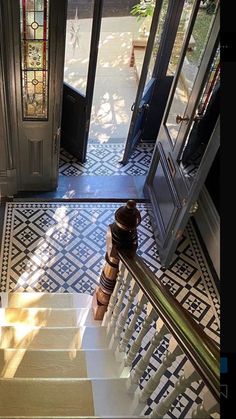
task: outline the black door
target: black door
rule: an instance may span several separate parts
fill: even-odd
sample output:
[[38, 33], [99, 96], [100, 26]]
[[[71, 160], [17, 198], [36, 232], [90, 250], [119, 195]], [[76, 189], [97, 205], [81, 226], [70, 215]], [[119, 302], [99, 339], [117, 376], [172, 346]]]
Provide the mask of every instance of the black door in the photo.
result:
[[[73, 86], [73, 82], [64, 82], [63, 89], [63, 102], [61, 128], [61, 145], [81, 162], [85, 162], [88, 139], [93, 95], [95, 79], [100, 31], [102, 15], [103, 0], [93, 0], [92, 25], [88, 40], [89, 61], [86, 70], [86, 76], [83, 75], [83, 85], [85, 85], [84, 92], [79, 88]], [[74, 48], [76, 48], [76, 43], [79, 43], [79, 36], [76, 37], [76, 31], [78, 32], [76, 25], [78, 22], [77, 14], [82, 16], [82, 0], [78, 0], [76, 4], [77, 8], [73, 27], [73, 21], [70, 28], [69, 28], [71, 36], [74, 37]]]

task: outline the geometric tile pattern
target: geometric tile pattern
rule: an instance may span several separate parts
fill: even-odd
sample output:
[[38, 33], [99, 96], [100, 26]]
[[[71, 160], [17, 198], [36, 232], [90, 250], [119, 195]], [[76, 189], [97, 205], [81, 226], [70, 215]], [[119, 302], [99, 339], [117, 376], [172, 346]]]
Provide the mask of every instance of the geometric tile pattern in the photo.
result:
[[[114, 221], [114, 212], [124, 203], [97, 203], [21, 202], [17, 203], [7, 203], [6, 207], [4, 231], [3, 236], [1, 281], [0, 290], [18, 291], [81, 292], [92, 294], [97, 284], [104, 263], [105, 247], [105, 237], [108, 225]], [[137, 206], [141, 212], [142, 222], [138, 229], [139, 235], [138, 253], [150, 268], [183, 306], [191, 313], [193, 317], [216, 342], [219, 338], [219, 296], [193, 227], [190, 221], [174, 255], [171, 265], [166, 269], [161, 266], [150, 220], [148, 211], [150, 204], [138, 203]]]
[[103, 175], [107, 176], [114, 175], [129, 175], [133, 176], [144, 175], [147, 173], [150, 163], [154, 146], [154, 144], [149, 144], [145, 143], [139, 144], [133, 152], [127, 164], [123, 167], [119, 162], [122, 157], [124, 149], [124, 144], [120, 143], [114, 143], [110, 144], [89, 144], [87, 151], [87, 161], [82, 164], [74, 157], [69, 153], [61, 148], [59, 166], [59, 174], [65, 176], [98, 175], [102, 176]]
[[[5, 221], [3, 235], [1, 262], [0, 291], [10, 291], [79, 292], [92, 294], [99, 281], [99, 277], [104, 263], [105, 247], [105, 237], [108, 225], [114, 221], [114, 212], [124, 203], [112, 203], [19, 202], [6, 204]], [[149, 216], [150, 204], [138, 203], [137, 206], [141, 213], [142, 221], [138, 229], [139, 244], [138, 253], [150, 268], [175, 297], [191, 314], [194, 319], [215, 342], [219, 344], [220, 331], [219, 326], [219, 295], [193, 226], [190, 220], [176, 251], [170, 266], [166, 269], [161, 266]], [[191, 385], [189, 389], [174, 402], [171, 411], [164, 417], [174, 419], [191, 417], [190, 411], [199, 404], [206, 389], [203, 383], [200, 381]], [[186, 357], [181, 355], [163, 377], [160, 384], [150, 398], [143, 414], [149, 415], [157, 402], [171, 391], [177, 380], [186, 361]], [[165, 337], [160, 346], [152, 356], [149, 367], [146, 371], [140, 384], [141, 389], [143, 384], [159, 367], [168, 345], [168, 338]], [[144, 338], [138, 355], [133, 365], [134, 366], [146, 351], [155, 330], [152, 326]], [[145, 313], [142, 313], [137, 322], [134, 340], [140, 328]], [[131, 315], [134, 309], [134, 305], [129, 314]]]

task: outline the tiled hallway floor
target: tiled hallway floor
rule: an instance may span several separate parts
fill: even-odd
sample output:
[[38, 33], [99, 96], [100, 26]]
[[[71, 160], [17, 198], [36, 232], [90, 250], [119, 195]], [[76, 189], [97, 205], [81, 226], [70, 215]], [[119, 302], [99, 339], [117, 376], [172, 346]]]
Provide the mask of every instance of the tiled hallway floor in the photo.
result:
[[107, 176], [116, 175], [128, 175], [135, 176], [146, 175], [149, 167], [154, 147], [154, 144], [149, 144], [145, 143], [139, 144], [133, 152], [128, 162], [124, 167], [119, 162], [122, 158], [124, 147], [124, 143], [120, 142], [119, 143], [99, 144], [89, 144], [87, 152], [87, 161], [83, 164], [77, 161], [77, 159], [63, 149], [61, 149], [59, 167], [59, 174], [65, 176], [75, 176], [86, 175], [99, 176], [103, 175]]
[[[8, 203], [6, 209], [2, 253], [1, 291], [21, 291], [78, 292], [92, 293], [99, 280], [99, 274], [104, 263], [105, 247], [105, 237], [108, 225], [114, 221], [114, 214], [117, 208], [125, 204], [115, 203], [44, 203], [40, 202], [28, 203]], [[142, 222], [138, 229], [139, 235], [139, 247], [138, 252], [148, 265], [183, 305], [204, 328], [213, 339], [217, 340], [219, 335], [219, 297], [193, 228], [190, 222], [180, 243], [171, 266], [167, 269], [163, 269], [160, 264], [148, 212], [148, 204], [140, 204], [138, 206], [142, 216]]]
[[[39, 291], [54, 292], [79, 292], [92, 294], [99, 281], [99, 275], [104, 264], [105, 248], [105, 237], [108, 225], [114, 221], [114, 213], [123, 203], [113, 203], [17, 202], [6, 204], [5, 223], [3, 232], [0, 291], [21, 292]], [[168, 287], [170, 291], [192, 315], [195, 320], [214, 341], [219, 345], [219, 295], [209, 267], [207, 263], [191, 221], [189, 222], [176, 252], [171, 266], [167, 269], [163, 269], [160, 264], [149, 216], [149, 204], [140, 203], [136, 205], [141, 212], [142, 222], [138, 228], [139, 238], [139, 246], [138, 253], [161, 281]], [[200, 381], [192, 384], [190, 388], [174, 402], [171, 411], [165, 418], [190, 418], [192, 410], [201, 402], [202, 396], [206, 389], [203, 383]], [[150, 398], [145, 414], [149, 416], [154, 405], [172, 390], [186, 361], [186, 356], [180, 355], [170, 369], [165, 373], [160, 384]], [[155, 372], [161, 363], [168, 344], [168, 338], [165, 338], [160, 346], [153, 355], [148, 369], [143, 377], [143, 381]], [[135, 363], [144, 355], [155, 330], [152, 326], [144, 339]], [[137, 323], [136, 337], [142, 320], [141, 316]]]

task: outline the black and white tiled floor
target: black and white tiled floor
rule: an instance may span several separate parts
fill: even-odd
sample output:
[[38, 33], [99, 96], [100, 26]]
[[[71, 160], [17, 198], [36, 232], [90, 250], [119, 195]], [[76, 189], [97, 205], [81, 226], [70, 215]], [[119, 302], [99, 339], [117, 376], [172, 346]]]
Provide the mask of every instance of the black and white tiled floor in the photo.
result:
[[[117, 203], [82, 203], [18, 202], [16, 203], [7, 203], [6, 208], [2, 247], [0, 291], [11, 291], [81, 292], [92, 294], [99, 281], [99, 275], [104, 264], [105, 246], [105, 237], [108, 225], [114, 221], [114, 212], [123, 204]], [[149, 204], [137, 203], [143, 220], [139, 228], [139, 254], [160, 280], [168, 287], [170, 291], [183, 305], [214, 341], [219, 345], [219, 295], [193, 226], [191, 220], [188, 224], [170, 267], [166, 270], [161, 267], [148, 213]], [[201, 401], [204, 385], [200, 382], [192, 385], [184, 395], [180, 396], [170, 412], [165, 418], [188, 418], [188, 412]], [[175, 363], [172, 370], [168, 371], [162, 379], [162, 383], [149, 400], [149, 407], [145, 414], [150, 414], [153, 406], [161, 397], [169, 392], [173, 387], [186, 360], [184, 354]], [[159, 366], [169, 341], [165, 337], [161, 346], [152, 357], [148, 374], [152, 374]], [[147, 348], [154, 331], [153, 327], [144, 339], [138, 357], [142, 356]]]
[[59, 167], [59, 174], [63, 176], [100, 175], [98, 176], [123, 175], [128, 175], [137, 176], [144, 175], [147, 173], [150, 163], [154, 146], [153, 144], [149, 144], [143, 143], [138, 145], [132, 154], [128, 162], [124, 167], [119, 162], [122, 158], [124, 147], [124, 143], [112, 143], [110, 144], [89, 144], [87, 151], [87, 161], [83, 164], [79, 163], [76, 158], [66, 151], [61, 148]]

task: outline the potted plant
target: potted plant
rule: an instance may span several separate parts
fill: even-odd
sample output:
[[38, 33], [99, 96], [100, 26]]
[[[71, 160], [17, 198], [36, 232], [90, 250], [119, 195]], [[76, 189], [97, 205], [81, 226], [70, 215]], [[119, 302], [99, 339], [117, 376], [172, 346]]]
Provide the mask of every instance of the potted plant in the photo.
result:
[[137, 17], [137, 22], [142, 21], [142, 23], [139, 30], [140, 36], [148, 37], [146, 36], [148, 36], [152, 18], [155, 5], [156, 1], [154, 0], [140, 0], [140, 2], [133, 6], [130, 13], [132, 15]]

